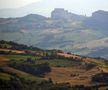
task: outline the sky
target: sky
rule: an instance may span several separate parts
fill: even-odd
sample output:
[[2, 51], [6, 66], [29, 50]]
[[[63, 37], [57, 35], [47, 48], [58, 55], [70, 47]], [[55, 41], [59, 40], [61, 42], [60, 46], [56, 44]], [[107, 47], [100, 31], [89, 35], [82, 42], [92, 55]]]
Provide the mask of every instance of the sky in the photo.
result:
[[0, 9], [3, 8], [18, 8], [32, 3], [40, 1], [41, 0], [0, 0]]
[[[50, 12], [52, 9], [57, 8], [65, 8], [65, 9], [70, 11], [71, 12], [78, 14], [81, 14], [86, 15], [84, 14], [89, 15], [91, 15], [92, 12], [99, 10], [103, 10], [108, 11], [108, 0], [0, 0], [0, 9], [7, 8], [18, 8], [23, 7], [30, 4], [34, 3], [38, 3], [36, 5], [41, 2], [41, 3], [43, 2], [42, 6], [41, 5], [41, 9], [39, 7], [40, 12], [42, 8], [42, 7], [45, 8], [47, 8], [47, 12]], [[44, 5], [47, 7], [43, 7]]]

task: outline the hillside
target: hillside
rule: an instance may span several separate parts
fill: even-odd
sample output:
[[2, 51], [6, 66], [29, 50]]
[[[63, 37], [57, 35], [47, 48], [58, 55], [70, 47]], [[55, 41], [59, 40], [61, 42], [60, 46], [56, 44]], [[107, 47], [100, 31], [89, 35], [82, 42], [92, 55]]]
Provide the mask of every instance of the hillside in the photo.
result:
[[[41, 88], [41, 90], [50, 90], [54, 89], [55, 90], [61, 88], [69, 88], [65, 90], [72, 89], [76, 90], [79, 88], [85, 90], [89, 89], [92, 90], [97, 89], [95, 88], [100, 88], [100, 90], [106, 90], [108, 86], [108, 75], [107, 77], [108, 71], [108, 61], [100, 58], [97, 58], [85, 57], [69, 53], [64, 53], [63, 51], [57, 50], [46, 50], [38, 49], [37, 51], [36, 47], [31, 47], [34, 48], [33, 50], [29, 47], [25, 48], [27, 49], [22, 49], [22, 44], [19, 44], [11, 41], [11, 43], [6, 41], [0, 41], [0, 46], [4, 46], [5, 44], [5, 47], [0, 48], [0, 82], [2, 85], [0, 88], [1, 88], [5, 87], [7, 90], [6, 86], [12, 89], [13, 90], [21, 90], [29, 88], [30, 89], [34, 89], [36, 88], [38, 90]], [[16, 44], [17, 45], [17, 49], [13, 48]], [[20, 50], [20, 52], [22, 51], [24, 53], [19, 53]], [[14, 88], [17, 87], [17, 89]], [[82, 87], [79, 86], [81, 85]], [[8, 45], [8, 49], [7, 47]], [[32, 88], [31, 86], [32, 84]]]
[[[107, 30], [108, 12], [100, 10], [93, 13], [91, 17], [88, 17], [80, 15], [75, 14], [61, 8], [57, 8], [53, 11], [52, 12], [52, 16], [48, 18], [37, 14], [31, 14], [23, 17], [15, 18], [0, 18], [0, 40], [4, 40], [13, 41], [31, 46], [38, 47], [42, 48], [47, 49], [57, 48], [62, 50], [66, 52], [71, 52], [76, 54], [92, 56], [92, 54], [91, 53], [99, 50], [102, 48], [107, 48], [107, 40], [104, 39], [107, 38], [108, 38]], [[97, 57], [100, 57], [99, 53], [98, 55], [97, 53]], [[102, 51], [105, 53], [107, 52]], [[100, 56], [104, 57], [103, 55]]]
[[23, 44], [19, 44], [11, 41], [7, 41], [1, 40], [0, 43], [0, 48], [2, 49], [6, 49], [19, 50], [29, 50], [42, 51], [42, 49], [36, 47], [28, 46]]
[[[100, 10], [98, 11], [97, 11], [93, 13], [92, 12], [92, 17], [90, 17], [90, 18], [86, 20], [85, 25], [86, 23], [87, 27], [95, 29], [101, 30], [105, 31], [103, 30], [107, 30], [108, 26], [107, 27], [108, 20], [107, 22], [108, 18], [108, 11], [104, 11]], [[98, 28], [98, 26], [99, 26], [99, 27]]]

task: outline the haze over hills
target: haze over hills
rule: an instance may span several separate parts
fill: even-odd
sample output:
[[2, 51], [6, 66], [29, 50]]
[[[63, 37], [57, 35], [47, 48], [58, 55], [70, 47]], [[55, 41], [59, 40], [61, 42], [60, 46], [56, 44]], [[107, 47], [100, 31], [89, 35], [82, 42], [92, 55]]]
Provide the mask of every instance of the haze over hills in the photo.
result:
[[65, 51], [69, 51], [75, 53], [83, 55], [87, 55], [94, 56], [91, 54], [95, 52], [97, 58], [99, 56], [103, 56], [103, 55], [99, 53], [102, 48], [104, 48], [103, 53], [104, 52], [106, 52], [104, 55], [105, 56], [107, 56], [107, 51], [106, 50], [105, 48], [108, 48], [108, 39], [107, 35], [108, 31], [107, 32], [108, 26], [108, 12], [100, 10], [93, 13], [91, 17], [84, 16], [71, 13], [61, 8], [57, 8], [51, 13], [51, 17], [47, 18], [47, 17], [35, 14], [30, 14], [26, 16], [17, 18], [0, 18], [0, 39], [3, 40], [7, 40], [14, 41], [25, 44], [30, 45], [37, 46], [43, 48], [57, 48], [61, 49]]
[[[97, 29], [102, 30], [107, 30], [108, 28], [108, 11], [104, 11], [100, 10], [95, 12], [91, 15], [93, 16], [89, 18], [85, 23], [89, 28]], [[97, 27], [98, 26], [100, 27]]]
[[[44, 2], [35, 2], [37, 3], [32, 3], [25, 6], [24, 6], [17, 8], [8, 8], [0, 9], [0, 17], [21, 17], [31, 13], [35, 13], [47, 16], [49, 16], [47, 12], [47, 5], [44, 4]], [[43, 11], [44, 11], [44, 12], [43, 13]]]

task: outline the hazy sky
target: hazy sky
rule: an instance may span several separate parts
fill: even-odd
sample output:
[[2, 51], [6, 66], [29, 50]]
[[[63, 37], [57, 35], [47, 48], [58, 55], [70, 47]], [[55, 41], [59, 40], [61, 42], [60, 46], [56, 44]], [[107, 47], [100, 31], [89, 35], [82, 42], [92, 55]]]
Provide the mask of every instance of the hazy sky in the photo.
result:
[[5, 8], [17, 8], [22, 7], [29, 4], [33, 3], [37, 3], [37, 5], [40, 1], [41, 2], [45, 3], [48, 9], [50, 10], [53, 8], [51, 7], [56, 8], [62, 7], [70, 11], [71, 12], [77, 13], [80, 14], [85, 14], [89, 15], [93, 12], [97, 10], [104, 10], [108, 11], [108, 0], [0, 0], [0, 9]]
[[28, 4], [33, 3], [41, 0], [0, 0], [0, 8], [16, 8], [24, 6]]

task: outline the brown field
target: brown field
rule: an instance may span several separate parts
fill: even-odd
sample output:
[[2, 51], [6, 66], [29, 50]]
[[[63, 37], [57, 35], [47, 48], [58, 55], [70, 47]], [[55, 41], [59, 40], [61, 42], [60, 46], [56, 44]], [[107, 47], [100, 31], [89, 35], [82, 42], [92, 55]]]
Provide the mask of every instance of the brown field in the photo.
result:
[[0, 61], [7, 61], [10, 60], [6, 58], [5, 55], [0, 55]]
[[67, 57], [75, 59], [81, 59], [81, 56], [76, 55], [72, 54], [60, 53], [59, 53], [56, 55]]
[[87, 71], [83, 69], [77, 68], [70, 68], [56, 67], [52, 67], [52, 71], [44, 76], [46, 77], [44, 78], [51, 78], [52, 79], [54, 83], [69, 83], [73, 85], [80, 85], [81, 84], [88, 85], [92, 83], [91, 81], [91, 77], [96, 74], [99, 73], [101, 73], [101, 70], [98, 69], [98, 67], [96, 67]]
[[0, 51], [4, 51], [9, 52], [9, 51], [21, 54], [24, 53], [25, 53], [25, 52], [21, 50], [17, 50], [5, 49], [0, 49]]
[[7, 59], [4, 55], [0, 55], [0, 66], [7, 66], [7, 64], [9, 60], [10, 59]]

